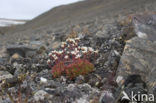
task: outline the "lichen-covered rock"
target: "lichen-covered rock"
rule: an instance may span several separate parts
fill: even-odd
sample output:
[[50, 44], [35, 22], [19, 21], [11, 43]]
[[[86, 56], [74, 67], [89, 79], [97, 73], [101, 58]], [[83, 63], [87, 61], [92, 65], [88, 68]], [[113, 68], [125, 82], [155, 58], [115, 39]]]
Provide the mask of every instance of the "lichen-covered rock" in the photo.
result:
[[117, 76], [116, 80], [120, 86], [124, 85], [125, 86], [125, 90], [128, 94], [132, 91], [136, 91], [134, 92], [140, 91], [141, 93], [142, 89], [145, 93], [147, 91], [144, 89], [148, 89], [148, 93], [151, 93], [155, 95], [156, 97], [156, 79], [155, 81], [156, 75], [156, 62], [155, 64], [156, 58], [156, 14], [154, 13], [152, 14], [134, 15], [132, 19], [133, 27], [137, 35], [138, 36], [127, 41], [126, 45], [124, 49], [123, 55], [122, 55], [118, 69]]
[[[138, 37], [136, 37], [132, 39], [127, 41], [126, 46], [125, 46], [123, 54], [121, 58], [117, 73], [117, 83], [118, 81], [119, 85], [123, 85], [124, 82], [125, 89], [130, 83], [136, 85], [135, 88], [140, 88], [145, 89], [144, 86], [140, 86], [142, 87], [138, 86], [143, 83], [144, 84], [143, 82], [145, 82], [145, 85], [147, 85], [148, 91], [149, 93], [153, 93], [155, 92], [156, 84], [156, 79], [155, 81], [156, 75], [156, 62], [155, 64], [156, 58], [156, 43], [148, 40], [142, 39]], [[129, 78], [130, 75], [131, 77], [130, 79], [127, 79], [127, 77]], [[131, 88], [127, 88], [127, 89], [131, 89], [132, 90]], [[137, 90], [141, 90], [139, 89], [134, 89]], [[139, 78], [141, 79], [136, 79]], [[139, 76], [141, 77], [138, 77]]]

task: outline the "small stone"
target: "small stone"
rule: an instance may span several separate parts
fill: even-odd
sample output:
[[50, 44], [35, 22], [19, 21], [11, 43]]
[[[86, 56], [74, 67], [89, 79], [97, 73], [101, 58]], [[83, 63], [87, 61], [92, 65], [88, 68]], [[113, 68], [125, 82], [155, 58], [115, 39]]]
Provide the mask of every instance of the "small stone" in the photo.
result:
[[118, 51], [114, 50], [114, 52], [116, 56], [120, 56], [120, 53]]
[[38, 54], [42, 54], [45, 53], [46, 49], [46, 47], [45, 46], [41, 46], [37, 51]]
[[99, 98], [99, 103], [114, 103], [115, 101], [113, 100], [115, 100], [112, 93], [109, 91], [104, 91], [101, 95], [100, 100]]
[[77, 84], [81, 84], [85, 81], [84, 76], [81, 75], [77, 77], [75, 81]]
[[11, 58], [14, 59], [19, 59], [21, 57], [18, 53], [14, 53], [16, 54], [13, 54]]
[[142, 32], [137, 32], [137, 36], [140, 38], [147, 38], [147, 34], [146, 34]]
[[44, 100], [45, 96], [49, 94], [43, 90], [41, 90], [37, 91], [34, 95], [34, 97], [35, 101]]
[[123, 79], [123, 77], [122, 76], [118, 76], [116, 80], [116, 81], [119, 85]]
[[60, 79], [62, 82], [66, 82], [68, 80], [63, 76], [61, 76]]
[[95, 86], [98, 87], [100, 83], [98, 82], [96, 82]]
[[42, 83], [47, 83], [47, 79], [42, 77], [40, 79], [41, 84]]

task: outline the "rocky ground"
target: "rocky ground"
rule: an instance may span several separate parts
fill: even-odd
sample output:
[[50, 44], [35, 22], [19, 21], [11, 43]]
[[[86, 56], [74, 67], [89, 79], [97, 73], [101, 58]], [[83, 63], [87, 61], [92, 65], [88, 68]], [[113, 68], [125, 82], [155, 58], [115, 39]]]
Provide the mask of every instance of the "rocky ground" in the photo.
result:
[[[85, 30], [78, 25], [73, 27], [71, 34], [67, 35], [61, 35], [61, 33], [53, 34], [52, 38], [50, 34], [45, 35], [44, 39], [40, 38], [33, 40], [23, 40], [7, 46], [3, 46], [0, 52], [0, 68], [1, 94], [0, 99], [1, 103], [16, 102], [20, 103], [24, 102], [37, 103], [90, 103], [122, 103], [120, 93], [125, 90], [128, 94], [131, 89], [137, 91], [141, 90], [146, 92], [148, 91], [153, 93], [155, 85], [155, 47], [154, 36], [153, 31], [152, 31], [155, 27], [155, 15], [149, 15], [143, 19], [144, 15], [142, 16], [134, 16], [125, 20], [118, 22], [113, 22], [108, 25], [98, 29], [98, 31], [93, 32], [89, 32], [89, 30]], [[59, 48], [61, 42], [66, 40], [66, 38], [74, 36], [73, 31], [77, 32], [78, 35], [81, 39], [81, 43], [85, 46], [89, 46], [95, 49], [99, 50], [97, 59], [92, 62], [95, 66], [95, 70], [87, 75], [81, 75], [71, 80], [66, 78], [64, 75], [59, 78], [52, 78], [51, 68], [47, 64], [48, 57], [48, 53], [52, 50]], [[151, 24], [146, 24], [146, 22], [150, 20], [147, 18], [152, 18]], [[150, 33], [149, 33], [143, 32], [146, 27]], [[89, 28], [90, 28], [94, 25], [88, 24]], [[140, 28], [144, 24], [145, 28]], [[142, 32], [142, 36], [137, 32]], [[121, 89], [122, 85], [124, 88]], [[85, 27], [87, 25], [82, 25]], [[97, 35], [92, 35], [94, 33]], [[131, 88], [131, 86], [132, 82], [133, 84]]]
[[[76, 25], [71, 25], [68, 27], [63, 27], [53, 31], [51, 30], [44, 32], [44, 34], [33, 35], [18, 35], [18, 38], [15, 36], [0, 35], [0, 81], [0, 103], [69, 103], [129, 103], [129, 99], [122, 99], [124, 91], [130, 98], [130, 93], [131, 91], [144, 93], [148, 94], [152, 93], [156, 96], [155, 70], [156, 70], [155, 66], [156, 54], [155, 50], [156, 48], [155, 36], [156, 24], [156, 16], [154, 13], [145, 14], [137, 15], [125, 16], [121, 20], [112, 18], [106, 19], [98, 19], [80, 23]], [[48, 56], [49, 52], [56, 49], [60, 48], [60, 44], [68, 38], [73, 38], [77, 36], [80, 38], [82, 45], [91, 47], [99, 51], [96, 59], [91, 62], [95, 65], [94, 71], [86, 75], [81, 75], [71, 80], [67, 78], [64, 74], [59, 78], [55, 78], [52, 76], [51, 69], [47, 64]]]
[[[114, 21], [108, 25], [101, 26], [97, 32], [96, 28], [94, 31], [94, 26], [91, 22], [86, 25], [78, 25], [74, 26], [70, 34], [68, 35], [63, 35], [60, 33], [53, 34], [53, 38], [50, 34], [45, 35], [44, 38], [37, 38], [34, 40], [23, 40], [14, 44], [11, 44], [7, 46], [3, 46], [1, 50], [1, 56], [0, 60], [1, 66], [0, 65], [1, 77], [0, 79], [2, 88], [1, 89], [1, 102], [4, 103], [16, 101], [17, 102], [45, 102], [50, 103], [48, 102], [57, 103], [81, 103], [79, 102], [88, 103], [95, 103], [99, 102], [104, 103], [110, 100], [110, 101], [115, 100], [114, 94], [117, 90], [118, 86], [115, 80], [115, 76], [119, 61], [123, 51], [126, 39], [128, 39], [125, 32], [128, 32], [129, 26], [123, 26], [118, 22]], [[81, 38], [81, 43], [82, 45], [91, 47], [99, 51], [97, 59], [93, 63], [95, 66], [95, 70], [91, 73], [85, 76], [81, 75], [77, 77], [72, 80], [67, 79], [64, 75], [59, 78], [53, 78], [51, 73], [51, 69], [47, 63], [48, 57], [48, 53], [52, 50], [58, 49], [61, 42], [66, 40], [66, 38], [74, 36], [73, 31]], [[93, 30], [91, 32], [85, 27], [87, 27]]]

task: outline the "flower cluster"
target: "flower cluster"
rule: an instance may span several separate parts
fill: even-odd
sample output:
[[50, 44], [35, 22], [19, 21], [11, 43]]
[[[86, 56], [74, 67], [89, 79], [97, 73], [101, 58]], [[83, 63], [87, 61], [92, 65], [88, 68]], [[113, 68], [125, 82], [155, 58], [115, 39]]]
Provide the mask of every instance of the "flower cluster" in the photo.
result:
[[[80, 44], [80, 38], [76, 38], [72, 39], [73, 38], [68, 38], [64, 43], [63, 41], [59, 50], [57, 50], [51, 51], [49, 54], [49, 60], [47, 61], [50, 66], [52, 69], [52, 73], [54, 77], [56, 77], [60, 76], [64, 74], [67, 76], [72, 78], [76, 76], [85, 74], [92, 71], [94, 66], [89, 62], [91, 57], [92, 56], [96, 56], [96, 55], [98, 52], [98, 50], [94, 50], [94, 49], [90, 47], [82, 46]], [[55, 65], [52, 65], [53, 64]]]

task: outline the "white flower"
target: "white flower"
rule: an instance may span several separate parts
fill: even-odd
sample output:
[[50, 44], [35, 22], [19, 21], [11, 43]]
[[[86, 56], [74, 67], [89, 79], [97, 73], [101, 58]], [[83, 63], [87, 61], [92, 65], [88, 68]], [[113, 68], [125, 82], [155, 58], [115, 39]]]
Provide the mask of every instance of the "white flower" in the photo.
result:
[[75, 51], [71, 51], [71, 54], [76, 55], [76, 52]]
[[82, 48], [81, 46], [81, 50], [87, 51], [87, 47], [83, 46]]
[[73, 44], [78, 45], [76, 42]]
[[69, 54], [71, 52], [68, 51], [65, 53]]
[[57, 56], [53, 58], [56, 60], [59, 58]]
[[78, 37], [76, 38], [74, 39], [76, 40], [80, 40], [80, 38]]
[[62, 44], [61, 47], [64, 48], [64, 44]]
[[79, 47], [78, 45], [78, 49], [81, 49], [80, 45]]
[[95, 51], [94, 52], [94, 53], [98, 53], [100, 51], [97, 50]]
[[75, 40], [73, 39], [71, 39], [71, 42], [75, 43]]
[[52, 55], [53, 58], [57, 57], [55, 53], [54, 55]]
[[88, 51], [87, 47], [81, 47], [82, 53], [87, 53]]
[[70, 38], [69, 38], [65, 40], [67, 41], [65, 42], [69, 41]]
[[90, 47], [88, 47], [88, 50], [92, 52], [94, 51], [94, 49]]
[[72, 46], [75, 46], [75, 44], [72, 44]]
[[79, 51], [76, 47], [75, 49], [75, 52], [76, 54], [80, 52]]
[[75, 47], [75, 51], [78, 51], [77, 47], [76, 49]]
[[66, 43], [67, 42], [62, 42], [61, 47], [65, 47]]
[[66, 45], [66, 42], [62, 42], [63, 45]]
[[81, 56], [79, 53], [78, 56], [77, 54], [75, 58], [80, 58]]
[[55, 60], [59, 58], [54, 54], [53, 56], [52, 54], [52, 56]]
[[67, 55], [63, 58], [68, 59], [70, 57]]
[[50, 53], [56, 53], [58, 51], [55, 50]]
[[47, 54], [50, 56], [52, 56], [52, 53]]
[[49, 58], [47, 62], [49, 64], [51, 61]]
[[69, 38], [65, 41], [69, 42], [67, 41], [75, 43], [75, 41], [76, 40]]
[[63, 53], [63, 51], [59, 51], [56, 53], [61, 54]]
[[75, 52], [76, 54], [80, 52], [78, 51], [77, 49]]

